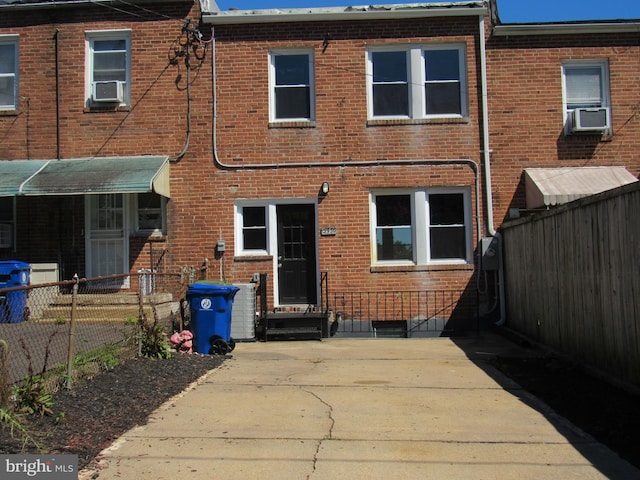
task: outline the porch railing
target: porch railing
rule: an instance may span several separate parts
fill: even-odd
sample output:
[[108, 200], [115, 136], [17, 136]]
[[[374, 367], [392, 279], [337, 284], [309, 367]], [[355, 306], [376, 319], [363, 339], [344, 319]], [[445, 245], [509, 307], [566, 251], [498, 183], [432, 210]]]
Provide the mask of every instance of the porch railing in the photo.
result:
[[477, 321], [477, 302], [467, 300], [462, 290], [436, 290], [432, 291], [378, 291], [356, 292], [330, 292], [329, 306], [338, 322], [334, 329], [335, 334], [361, 334], [365, 336], [377, 336], [390, 334], [410, 337], [415, 336], [435, 336], [446, 335], [462, 329], [473, 329]]

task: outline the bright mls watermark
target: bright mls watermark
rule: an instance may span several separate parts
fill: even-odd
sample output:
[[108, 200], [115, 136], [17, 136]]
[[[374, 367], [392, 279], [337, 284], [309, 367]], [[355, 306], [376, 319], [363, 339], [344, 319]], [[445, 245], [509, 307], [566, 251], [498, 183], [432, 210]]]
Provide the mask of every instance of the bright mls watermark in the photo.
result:
[[78, 455], [0, 455], [0, 478], [8, 480], [36, 479], [59, 480], [77, 480], [78, 476]]

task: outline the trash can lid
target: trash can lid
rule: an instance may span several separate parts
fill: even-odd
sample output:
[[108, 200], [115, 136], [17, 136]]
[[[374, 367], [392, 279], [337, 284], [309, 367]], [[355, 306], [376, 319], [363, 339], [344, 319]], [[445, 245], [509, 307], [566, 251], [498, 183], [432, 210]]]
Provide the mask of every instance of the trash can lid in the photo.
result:
[[221, 284], [217, 282], [211, 281], [200, 281], [193, 284], [187, 289], [187, 294], [234, 294], [240, 289], [238, 287], [231, 285]]
[[16, 271], [29, 270], [31, 267], [31, 265], [25, 262], [14, 260], [7, 260], [3, 261], [0, 261], [0, 273], [10, 273]]

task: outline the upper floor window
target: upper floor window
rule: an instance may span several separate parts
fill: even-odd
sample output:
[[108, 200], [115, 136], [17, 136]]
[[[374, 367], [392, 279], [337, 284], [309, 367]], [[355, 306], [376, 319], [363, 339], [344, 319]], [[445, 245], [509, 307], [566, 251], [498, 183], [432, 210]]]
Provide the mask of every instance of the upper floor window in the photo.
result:
[[371, 208], [372, 238], [375, 243], [373, 264], [415, 264], [420, 265], [440, 263], [467, 263], [471, 261], [472, 222], [469, 188], [434, 188], [411, 190], [382, 190], [371, 193]]
[[463, 45], [416, 46], [375, 47], [368, 51], [367, 60], [368, 105], [369, 117], [373, 119], [396, 118], [408, 118], [412, 119], [442, 117], [462, 117], [467, 115], [465, 49]]
[[0, 35], [0, 110], [16, 110], [18, 107], [18, 35]]
[[565, 133], [594, 132], [604, 132], [610, 130], [610, 112], [608, 66], [606, 60], [597, 60], [593, 61], [572, 61], [564, 62], [562, 66], [565, 121]]
[[313, 57], [312, 53], [307, 51], [294, 50], [292, 51], [275, 51], [270, 53], [270, 121], [274, 122], [283, 121], [312, 121], [315, 115]]
[[88, 106], [109, 105], [125, 105], [130, 103], [130, 80], [131, 76], [130, 67], [130, 31], [117, 31], [86, 32], [87, 54], [86, 65], [86, 97]]

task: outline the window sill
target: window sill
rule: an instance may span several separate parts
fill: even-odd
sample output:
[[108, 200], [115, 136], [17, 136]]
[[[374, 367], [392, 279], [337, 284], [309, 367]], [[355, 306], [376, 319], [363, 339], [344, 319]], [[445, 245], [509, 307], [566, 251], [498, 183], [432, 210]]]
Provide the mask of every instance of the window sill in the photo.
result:
[[9, 109], [5, 110], [0, 110], [0, 117], [11, 116], [15, 116], [19, 115], [19, 110], [17, 109]]
[[99, 113], [122, 112], [130, 112], [132, 108], [128, 105], [123, 105], [119, 106], [109, 105], [100, 106], [94, 105], [83, 108], [83, 113]]
[[138, 238], [144, 238], [148, 240], [146, 241], [153, 242], [167, 242], [167, 235], [162, 233], [148, 232], [140, 231], [132, 234], [131, 237]]
[[433, 264], [431, 265], [376, 265], [370, 267], [370, 273], [391, 273], [414, 272], [450, 272], [454, 271], [473, 272], [475, 268], [473, 264]]
[[275, 121], [270, 123], [269, 121], [268, 128], [272, 129], [279, 128], [316, 128], [316, 121], [293, 121], [289, 122], [283, 121]]
[[409, 119], [371, 119], [367, 120], [367, 126], [387, 126], [410, 125], [436, 125], [459, 124], [468, 124], [470, 121], [468, 117], [451, 117], [449, 118], [431, 118]]
[[274, 260], [272, 255], [242, 255], [240, 256], [235, 256], [233, 260], [235, 261], [233, 262], [251, 262], [266, 261], [270, 261]]
[[598, 142], [608, 143], [613, 141], [613, 134], [584, 133], [580, 133], [574, 134], [569, 133], [565, 135], [565, 140], [569, 143], [579, 143], [577, 144]]

